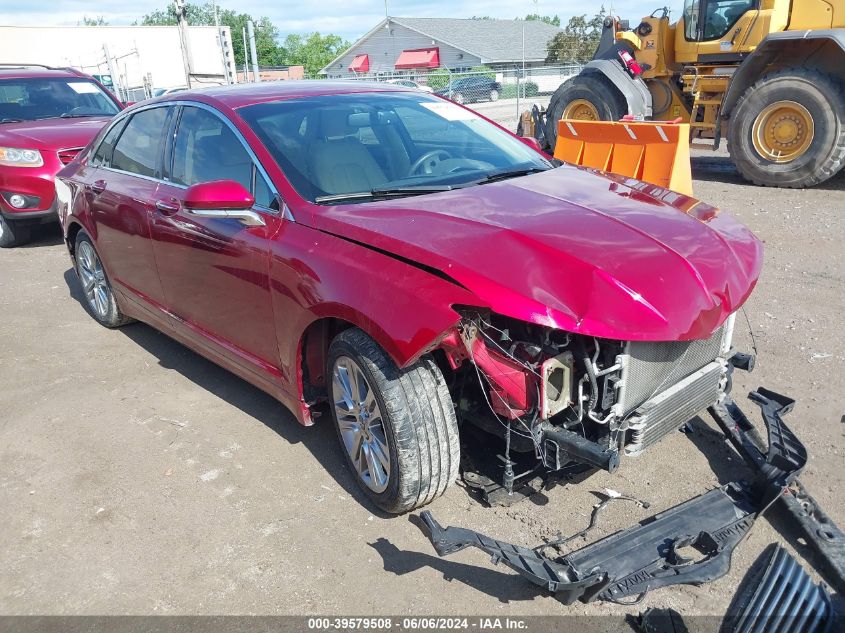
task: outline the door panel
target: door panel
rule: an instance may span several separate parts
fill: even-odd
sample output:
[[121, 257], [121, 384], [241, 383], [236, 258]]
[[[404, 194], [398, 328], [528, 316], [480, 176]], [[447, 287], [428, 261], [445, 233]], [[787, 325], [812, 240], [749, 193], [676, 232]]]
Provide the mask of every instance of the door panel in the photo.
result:
[[272, 210], [256, 207], [266, 224], [248, 228], [235, 219], [202, 218], [189, 212], [182, 205], [187, 188], [194, 184], [222, 179], [238, 180], [259, 199], [267, 197], [269, 189], [262, 180], [259, 188], [253, 183], [261, 177], [241, 141], [218, 115], [203, 109], [185, 106], [182, 111], [165, 176], [171, 181], [161, 183], [157, 191], [151, 227], [157, 266], [168, 308], [174, 318], [174, 325], [184, 335], [235, 363], [258, 380], [279, 387], [279, 362], [269, 285], [269, 243], [284, 221]]
[[162, 107], [141, 111], [132, 117], [123, 129], [115, 133], [119, 138], [115, 141], [108, 135], [95, 155], [87, 172], [85, 191], [97, 235], [96, 240], [99, 253], [117, 290], [159, 314], [164, 301], [164, 293], [157, 274], [151, 240], [149, 219], [157, 187], [156, 177], [158, 168], [161, 130], [166, 124], [169, 108]]

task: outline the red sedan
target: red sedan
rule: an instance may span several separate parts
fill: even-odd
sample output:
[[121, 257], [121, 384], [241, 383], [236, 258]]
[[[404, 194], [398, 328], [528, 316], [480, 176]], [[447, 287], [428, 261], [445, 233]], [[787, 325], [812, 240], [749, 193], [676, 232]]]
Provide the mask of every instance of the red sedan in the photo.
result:
[[524, 475], [618, 468], [621, 456], [638, 454], [723, 397], [731, 382], [733, 315], [751, 293], [761, 267], [761, 245], [747, 229], [703, 203], [644, 183], [552, 162], [512, 134], [471, 111], [435, 96], [380, 83], [284, 82], [186, 92], [137, 105], [121, 113], [59, 177], [59, 211], [67, 243], [93, 317], [109, 328], [137, 319], [156, 327], [281, 400], [305, 426], [326, 410], [336, 426], [341, 447], [360, 486], [380, 508], [399, 513], [432, 501], [456, 478], [462, 450], [478, 463], [493, 454], [490, 483], [510, 492]]

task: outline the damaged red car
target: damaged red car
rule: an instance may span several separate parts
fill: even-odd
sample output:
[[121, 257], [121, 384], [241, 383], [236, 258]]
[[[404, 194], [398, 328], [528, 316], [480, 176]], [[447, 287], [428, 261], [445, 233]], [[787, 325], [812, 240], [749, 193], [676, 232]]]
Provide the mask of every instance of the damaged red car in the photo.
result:
[[187, 92], [140, 104], [121, 113], [58, 178], [59, 212], [66, 241], [92, 316], [108, 328], [139, 320], [154, 326], [279, 399], [307, 426], [324, 413], [337, 428], [339, 446], [363, 491], [383, 510], [399, 513], [424, 505], [443, 492], [458, 476], [462, 454], [479, 467], [481, 488], [511, 494], [532, 477], [619, 467], [725, 397], [734, 367], [751, 361], [731, 347], [734, 316], [753, 290], [762, 263], [761, 244], [748, 229], [706, 204], [654, 186], [551, 161], [511, 133], [467, 109], [437, 97], [384, 84], [285, 82]]

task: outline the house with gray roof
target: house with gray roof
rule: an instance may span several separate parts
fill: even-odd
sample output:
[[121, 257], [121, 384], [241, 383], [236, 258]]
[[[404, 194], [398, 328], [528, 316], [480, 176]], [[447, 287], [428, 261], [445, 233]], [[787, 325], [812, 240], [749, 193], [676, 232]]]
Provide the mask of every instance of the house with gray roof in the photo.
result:
[[483, 65], [499, 70], [521, 67], [524, 59], [526, 68], [542, 65], [546, 59], [548, 42], [562, 29], [540, 21], [477, 19], [387, 17], [354, 43], [350, 48], [323, 68], [320, 72], [331, 78], [369, 77], [384, 78], [399, 76], [423, 76], [433, 68], [447, 68], [453, 71], [463, 71]]

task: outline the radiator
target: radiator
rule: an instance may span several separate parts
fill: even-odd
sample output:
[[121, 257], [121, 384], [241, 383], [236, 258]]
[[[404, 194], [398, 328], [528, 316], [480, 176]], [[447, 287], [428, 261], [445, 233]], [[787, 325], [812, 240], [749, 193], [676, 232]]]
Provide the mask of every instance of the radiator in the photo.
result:
[[627, 415], [638, 407], [719, 357], [723, 344], [723, 337], [731, 325], [727, 323], [721, 327], [708, 339], [689, 341], [659, 342], [630, 342], [627, 346], [627, 366], [623, 372], [624, 389], [621, 395], [622, 411]]
[[724, 368], [723, 362], [714, 360], [640, 405], [629, 417], [628, 441], [625, 448], [625, 453], [632, 456], [638, 454], [684, 424], [700, 412], [717, 401], [720, 395], [720, 383]]

